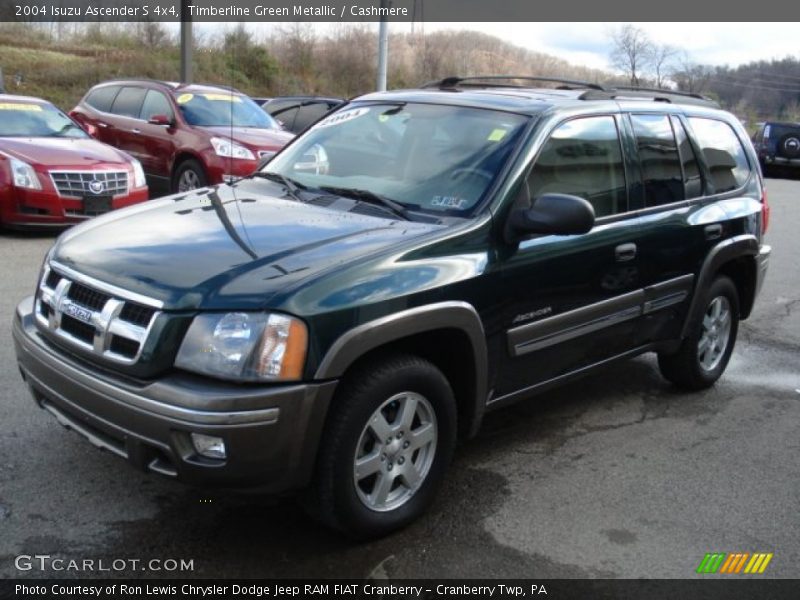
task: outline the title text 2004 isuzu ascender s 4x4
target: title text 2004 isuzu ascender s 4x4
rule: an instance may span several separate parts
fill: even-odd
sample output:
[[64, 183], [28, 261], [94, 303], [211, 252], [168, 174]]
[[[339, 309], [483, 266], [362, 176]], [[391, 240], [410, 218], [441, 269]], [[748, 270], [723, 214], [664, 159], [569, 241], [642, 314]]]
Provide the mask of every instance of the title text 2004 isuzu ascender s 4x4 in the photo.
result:
[[709, 387], [722, 375], [733, 349], [739, 321], [749, 315], [766, 271], [770, 249], [762, 243], [769, 213], [754, 147], [735, 118], [697, 96], [603, 88], [595, 85], [560, 81], [555, 89], [496, 84], [492, 79], [449, 79], [419, 89], [366, 95], [327, 116], [286, 147], [256, 175], [231, 184], [179, 194], [96, 219], [63, 234], [47, 256], [34, 296], [19, 304], [13, 328], [19, 367], [37, 402], [63, 424], [141, 468], [200, 485], [260, 486], [274, 492], [304, 490], [312, 515], [358, 538], [381, 535], [411, 522], [430, 504], [458, 440], [475, 434], [485, 413], [622, 358], [653, 351], [666, 378], [688, 390]]

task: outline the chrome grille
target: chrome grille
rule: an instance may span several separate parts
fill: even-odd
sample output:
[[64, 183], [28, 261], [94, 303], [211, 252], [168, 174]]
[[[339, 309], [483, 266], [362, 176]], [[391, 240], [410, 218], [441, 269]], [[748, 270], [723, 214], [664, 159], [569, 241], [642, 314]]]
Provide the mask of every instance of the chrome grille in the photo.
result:
[[115, 196], [127, 194], [128, 190], [128, 171], [51, 171], [50, 175], [56, 189], [61, 196], [81, 198], [88, 196]]
[[159, 313], [160, 303], [135, 294], [128, 294], [81, 276], [63, 267], [59, 267], [60, 273], [51, 264], [45, 266], [37, 293], [35, 312], [38, 325], [71, 344], [118, 363], [132, 364], [137, 361], [152, 326]]

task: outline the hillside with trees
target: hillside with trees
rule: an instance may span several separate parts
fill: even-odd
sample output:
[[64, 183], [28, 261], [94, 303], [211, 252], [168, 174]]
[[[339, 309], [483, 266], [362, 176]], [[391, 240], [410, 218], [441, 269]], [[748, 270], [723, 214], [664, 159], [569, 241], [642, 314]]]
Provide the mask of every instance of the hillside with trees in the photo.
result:
[[[260, 36], [241, 26], [227, 26], [214, 35], [198, 35], [195, 40], [194, 80], [200, 82], [229, 85], [255, 96], [315, 94], [351, 97], [374, 89], [377, 58], [377, 36], [374, 29], [364, 25], [342, 24], [320, 34], [309, 24], [286, 23]], [[179, 76], [179, 49], [177, 39], [159, 22], [124, 24], [108, 23], [0, 24], [0, 67], [4, 72], [7, 92], [43, 96], [65, 109], [71, 108], [88, 88], [98, 82], [120, 77], [145, 77], [175, 81]], [[450, 75], [513, 73], [557, 76], [602, 82], [609, 73], [573, 65], [561, 59], [514, 46], [496, 37], [470, 31], [440, 32], [390, 35], [389, 88], [416, 86], [426, 81]]]

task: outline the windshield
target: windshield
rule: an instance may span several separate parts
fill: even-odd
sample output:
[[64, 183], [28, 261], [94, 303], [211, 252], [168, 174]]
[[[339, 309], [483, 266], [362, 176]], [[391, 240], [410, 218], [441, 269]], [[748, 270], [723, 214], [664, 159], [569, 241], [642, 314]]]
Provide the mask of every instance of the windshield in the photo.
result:
[[498, 111], [453, 106], [409, 103], [352, 104], [320, 121], [264, 168], [265, 172], [278, 173], [308, 187], [365, 190], [413, 208], [435, 213], [460, 214], [467, 212], [479, 202], [502, 168], [516, 144], [527, 121], [527, 117]]
[[52, 105], [20, 102], [8, 102], [2, 101], [0, 105], [0, 137], [54, 137], [87, 138], [87, 134], [66, 115]]
[[227, 126], [272, 129], [280, 129], [280, 125], [249, 98], [245, 96], [223, 92], [212, 93], [179, 93], [174, 96], [184, 118], [189, 125], [210, 127], [215, 126]]

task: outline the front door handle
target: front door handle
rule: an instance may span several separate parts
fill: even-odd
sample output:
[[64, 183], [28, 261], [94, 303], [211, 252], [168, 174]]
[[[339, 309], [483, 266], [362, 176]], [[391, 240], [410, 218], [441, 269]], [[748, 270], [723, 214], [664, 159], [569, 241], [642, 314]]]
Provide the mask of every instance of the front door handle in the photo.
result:
[[141, 130], [137, 128], [133, 128], [132, 130], [131, 128], [131, 133], [138, 134], [142, 133], [141, 132]]
[[617, 262], [626, 262], [631, 260], [635, 258], [637, 251], [637, 247], [635, 243], [628, 243], [619, 245], [615, 249], [615, 255]]
[[95, 124], [99, 127], [103, 128], [107, 128], [108, 126], [108, 124], [104, 122], [99, 121]]
[[722, 224], [713, 224], [705, 227], [704, 232], [706, 240], [715, 240], [720, 238], [722, 234]]

